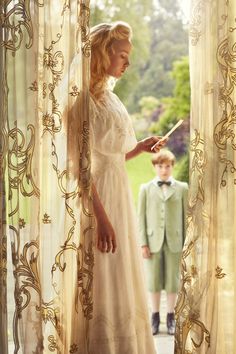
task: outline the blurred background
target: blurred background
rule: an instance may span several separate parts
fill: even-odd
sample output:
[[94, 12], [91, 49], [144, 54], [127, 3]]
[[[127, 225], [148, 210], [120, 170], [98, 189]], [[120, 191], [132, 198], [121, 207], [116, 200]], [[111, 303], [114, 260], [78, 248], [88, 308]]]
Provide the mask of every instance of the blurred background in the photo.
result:
[[[188, 36], [187, 29], [189, 0], [91, 0], [91, 26], [101, 22], [121, 20], [128, 22], [133, 28], [133, 48], [131, 56], [131, 65], [123, 77], [117, 83], [114, 91], [124, 103], [132, 118], [138, 140], [153, 134], [163, 135], [180, 119], [184, 119], [184, 123], [171, 136], [168, 143], [168, 148], [177, 156], [177, 162], [174, 171], [175, 178], [188, 182], [188, 155], [189, 133], [190, 99], [189, 67], [188, 54]], [[150, 161], [150, 154], [143, 154], [127, 162], [127, 167], [132, 186], [135, 202], [136, 202], [140, 185], [154, 177], [155, 174]]]

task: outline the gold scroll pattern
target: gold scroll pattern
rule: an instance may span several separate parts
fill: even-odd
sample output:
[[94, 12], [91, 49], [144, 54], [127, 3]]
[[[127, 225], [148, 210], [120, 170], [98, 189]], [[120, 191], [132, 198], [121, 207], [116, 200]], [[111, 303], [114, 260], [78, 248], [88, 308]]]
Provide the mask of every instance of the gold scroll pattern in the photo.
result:
[[7, 153], [7, 135], [5, 130], [5, 126], [3, 118], [5, 111], [5, 106], [1, 103], [3, 103], [7, 93], [5, 85], [5, 80], [3, 77], [0, 83], [0, 144], [0, 318], [1, 316], [0, 322], [2, 321], [6, 322], [7, 296], [7, 281], [6, 283], [7, 275], [7, 249], [6, 226], [6, 194], [4, 180], [4, 176], [6, 169], [6, 159], [5, 157]]
[[[211, 270], [205, 271], [203, 267], [204, 260], [209, 262], [209, 256], [204, 254], [207, 250], [207, 246], [209, 242], [210, 216], [207, 211], [209, 201], [206, 192], [209, 187], [205, 179], [212, 163], [210, 158], [208, 163], [207, 151], [215, 147], [207, 145], [199, 131], [195, 129], [195, 135], [190, 145], [191, 157], [189, 201], [187, 219], [187, 235], [181, 261], [181, 279], [176, 310], [176, 321], [175, 354], [188, 354], [205, 353], [213, 350], [213, 335], [206, 324], [206, 306], [211, 307], [211, 300], [207, 305], [206, 300], [209, 293], [208, 289], [213, 287], [216, 281], [222, 281], [227, 275], [219, 264]], [[218, 94], [219, 100], [219, 109], [221, 113], [221, 120], [214, 128], [214, 140], [219, 152], [219, 160], [223, 165], [223, 170], [221, 181], [221, 187], [226, 186], [226, 174], [234, 176], [235, 170], [232, 155], [235, 155], [235, 107], [233, 103], [235, 100], [235, 96], [236, 44], [229, 35], [234, 31], [234, 27], [229, 27], [228, 32], [224, 29], [228, 22], [228, 15], [223, 13], [216, 24], [216, 38], [224, 30], [224, 35], [217, 49], [217, 59], [222, 77], [222, 82], [206, 82], [204, 89], [204, 95]], [[206, 13], [213, 12], [219, 8], [230, 5], [228, 0], [220, 2], [213, 0], [195, 0], [192, 7], [192, 18], [190, 24], [190, 39], [193, 46], [197, 45], [201, 37], [206, 34]], [[213, 79], [218, 76], [214, 73]]]
[[[39, 246], [37, 241], [32, 241], [24, 245], [22, 253], [19, 252], [20, 240], [20, 232], [15, 227], [11, 226], [10, 227], [16, 241], [12, 243], [12, 256], [14, 269], [15, 285], [14, 295], [15, 299], [15, 310], [13, 322], [15, 352], [16, 351], [17, 353], [20, 348], [20, 341], [18, 327], [18, 323], [25, 309], [29, 306], [34, 306], [34, 317], [39, 317], [40, 315], [41, 308], [35, 304], [33, 304], [31, 298], [33, 293], [37, 299], [37, 303], [40, 303], [41, 286], [38, 268]], [[35, 326], [38, 334], [38, 341], [36, 344], [36, 348], [40, 353], [42, 350], [42, 338], [40, 335], [40, 328], [36, 320]], [[28, 321], [33, 324], [31, 317]], [[43, 307], [43, 300], [42, 305]]]
[[236, 185], [236, 166], [234, 161], [234, 157], [236, 149], [236, 140], [235, 136], [236, 126], [236, 108], [235, 104], [236, 86], [236, 79], [235, 75], [236, 69], [236, 42], [231, 40], [236, 37], [229, 29], [227, 38], [224, 38], [219, 45], [217, 51], [217, 59], [218, 65], [222, 79], [218, 86], [219, 86], [219, 107], [221, 118], [218, 124], [216, 124], [214, 131], [214, 142], [219, 151], [219, 160], [224, 168], [221, 177], [221, 186], [224, 187], [227, 185], [227, 179], [232, 177], [234, 185]]
[[[64, 272], [65, 266], [63, 263], [63, 254], [68, 251], [72, 251], [76, 253], [77, 265], [77, 297], [81, 303], [84, 316], [87, 320], [91, 319], [93, 307], [92, 298], [93, 270], [94, 261], [93, 252], [93, 245], [92, 241], [87, 242], [93, 226], [92, 203], [90, 187], [91, 186], [90, 165], [89, 136], [88, 120], [88, 110], [85, 108], [84, 115], [79, 114], [80, 118], [79, 151], [79, 183], [75, 190], [68, 192], [66, 189], [66, 182], [67, 170], [60, 171], [58, 164], [59, 158], [57, 154], [55, 145], [52, 141], [53, 170], [55, 170], [58, 178], [58, 185], [65, 200], [67, 212], [73, 222], [65, 241], [55, 258], [55, 262], [52, 267], [52, 275], [58, 269]], [[86, 47], [90, 49], [89, 36], [89, 17], [90, 15], [89, 6], [86, 5], [86, 1], [80, 1], [80, 26], [78, 30], [81, 31], [83, 60], [88, 60], [90, 53]], [[69, 203], [76, 197], [80, 197], [81, 206], [84, 216], [88, 218], [88, 227], [82, 231], [80, 236], [81, 240], [79, 247], [73, 241], [75, 226], [77, 222], [72, 208]], [[75, 99], [79, 96], [77, 89], [74, 85], [71, 90], [77, 94], [70, 95]], [[56, 290], [56, 283], [54, 285]]]
[[221, 279], [225, 277], [226, 275], [226, 273], [224, 273], [222, 268], [218, 266], [217, 266], [215, 270], [216, 274], [215, 272], [215, 276], [217, 279]]
[[190, 173], [190, 181], [197, 181], [195, 185], [191, 185], [189, 198], [187, 218], [187, 239], [183, 251], [180, 270], [181, 276], [180, 289], [178, 295], [178, 299], [175, 310], [176, 316], [175, 354], [193, 354], [197, 353], [197, 349], [204, 345], [210, 346], [210, 341], [211, 337], [209, 331], [201, 320], [200, 315], [200, 310], [201, 302], [206, 291], [209, 286], [211, 274], [209, 273], [199, 275], [198, 260], [200, 253], [198, 256], [198, 248], [199, 238], [203, 235], [208, 227], [209, 217], [204, 209], [205, 198], [204, 181], [204, 174], [207, 163], [207, 157], [205, 151], [205, 145], [204, 141], [201, 137], [199, 131], [195, 130], [195, 135], [190, 144], [190, 150], [192, 155]]
[[[1, 288], [0, 307], [0, 312], [3, 313], [1, 312], [5, 313], [6, 311], [5, 300], [6, 302], [6, 289], [7, 283], [6, 285], [7, 271], [7, 240], [6, 236], [4, 232], [2, 232], [0, 236], [1, 245], [0, 254], [0, 284]], [[3, 224], [2, 223], [1, 228], [3, 228]]]
[[81, 1], [80, 4], [80, 16], [79, 16], [81, 32], [82, 42], [82, 51], [84, 56], [86, 57], [90, 57], [90, 52], [91, 46], [89, 38], [89, 29], [90, 11], [89, 6], [83, 1]]
[[[216, 5], [214, 0], [192, 0], [192, 4], [190, 17], [189, 30], [189, 34], [190, 42], [192, 46], [196, 46], [198, 44], [199, 40], [204, 33], [205, 31], [205, 20], [204, 15], [205, 17], [206, 7], [208, 6], [213, 9]], [[228, 17], [222, 16], [222, 22], [221, 26], [223, 26], [227, 18]]]
[[42, 92], [43, 101], [47, 99], [47, 112], [42, 108], [40, 108], [42, 116], [43, 134], [50, 133], [53, 137], [55, 133], [60, 132], [62, 127], [62, 113], [60, 110], [60, 105], [58, 101], [57, 96], [55, 91], [59, 84], [62, 79], [65, 67], [64, 66], [64, 56], [62, 50], [55, 50], [56, 46], [60, 41], [62, 37], [63, 27], [65, 20], [66, 12], [70, 10], [68, 0], [65, 0], [61, 14], [61, 21], [60, 28], [58, 33], [56, 33], [56, 38], [52, 40], [48, 47], [44, 47], [44, 51], [43, 56], [39, 55], [39, 58], [41, 65], [40, 71], [46, 72], [48, 74], [44, 76], [45, 81], [47, 77], [47, 82], [44, 81], [39, 83], [35, 79], [31, 85], [30, 90], [34, 91], [38, 91]]
[[189, 28], [189, 35], [191, 42], [191, 44], [195, 46], [198, 42], [202, 34], [203, 29], [202, 31], [203, 22], [202, 18], [204, 7], [204, 0], [203, 0], [194, 4], [192, 8], [190, 21]]
[[29, 197], [34, 196], [39, 197], [39, 189], [34, 180], [32, 172], [32, 161], [34, 156], [35, 140], [35, 130], [34, 126], [30, 124], [27, 129], [30, 133], [30, 140], [27, 144], [26, 138], [23, 133], [20, 129], [16, 127], [12, 129], [8, 132], [8, 170], [12, 172], [9, 175], [9, 198], [12, 202], [11, 210], [9, 213], [9, 218], [19, 211], [19, 198], [14, 198], [14, 194], [19, 192], [25, 197]]
[[[23, 217], [18, 217], [19, 223], [19, 228], [9, 225], [15, 241], [12, 246], [12, 252], [15, 282], [15, 298], [14, 333], [15, 351], [19, 350], [20, 344], [18, 328], [20, 320], [25, 309], [32, 304], [31, 293], [38, 299], [39, 306], [35, 306], [35, 310], [44, 323], [51, 322], [60, 337], [62, 329], [60, 321], [60, 309], [57, 298], [59, 294], [53, 279], [53, 275], [56, 269], [63, 273], [66, 267], [63, 260], [63, 255], [67, 252], [73, 252], [77, 261], [77, 297], [82, 307], [84, 318], [88, 321], [92, 316], [92, 298], [93, 266], [94, 262], [92, 242], [88, 236], [91, 231], [92, 225], [85, 229], [81, 228], [81, 242], [78, 246], [73, 240], [73, 235], [76, 239], [75, 226], [77, 222], [73, 208], [75, 198], [79, 198], [84, 215], [92, 220], [91, 208], [92, 202], [90, 194], [90, 163], [88, 117], [83, 118], [80, 142], [81, 150], [78, 163], [80, 167], [79, 185], [73, 190], [68, 192], [66, 185], [66, 180], [68, 176], [68, 171], [60, 170], [58, 161], [60, 160], [54, 140], [54, 136], [62, 130], [62, 115], [57, 97], [56, 90], [65, 72], [63, 52], [55, 49], [62, 36], [65, 15], [70, 9], [70, 2], [65, 0], [61, 11], [62, 21], [59, 32], [49, 46], [44, 48], [44, 53], [41, 59], [44, 70], [48, 71], [47, 82], [42, 82], [32, 77], [32, 83], [28, 88], [31, 92], [51, 102], [50, 108], [45, 114], [41, 109], [43, 134], [49, 134], [52, 138], [52, 167], [57, 177], [58, 185], [62, 198], [62, 203], [65, 203], [67, 215], [71, 221], [71, 226], [65, 241], [55, 256], [55, 262], [52, 266], [51, 272], [52, 276], [52, 285], [55, 291], [55, 298], [46, 303], [41, 297], [41, 285], [38, 267], [40, 249], [38, 239], [32, 241], [20, 246], [21, 240], [20, 233], [27, 223]], [[34, 156], [36, 128], [30, 123], [27, 128], [30, 137], [29, 141], [24, 133], [17, 125], [10, 129], [7, 121], [2, 135], [7, 147], [7, 152], [1, 155], [1, 166], [6, 165], [9, 172], [9, 199], [15, 202], [9, 213], [10, 217], [19, 214], [19, 198], [13, 198], [14, 192], [19, 193], [26, 198], [36, 197], [40, 199], [40, 191], [33, 178], [32, 161], [38, 157]], [[1, 9], [0, 19], [5, 35], [3, 43], [4, 50], [14, 56], [24, 42], [27, 50], [32, 47], [34, 40], [33, 22], [30, 13], [32, 4], [31, 0], [17, 2], [8, 0]], [[77, 31], [82, 33], [82, 53], [85, 60], [89, 60], [90, 53], [89, 30], [89, 1], [81, 1], [79, 3], [79, 17], [80, 21]], [[1, 256], [0, 270], [1, 282], [5, 279], [6, 269], [6, 238], [1, 238]], [[48, 337], [48, 350], [59, 352], [59, 345], [53, 335]], [[79, 88], [74, 84], [70, 89], [68, 94], [75, 99], [80, 95]], [[50, 225], [51, 221], [46, 209], [43, 218], [40, 222]], [[80, 352], [77, 344], [71, 343], [70, 353]], [[43, 0], [34, 0], [34, 5], [43, 8], [45, 4]], [[42, 349], [42, 340], [39, 336], [37, 347], [37, 353]], [[4, 105], [7, 107], [7, 96]]]
[[[2, 12], [0, 18], [0, 28], [2, 25], [5, 35], [5, 37], [3, 41], [3, 45], [6, 49], [11, 51], [13, 56], [21, 46], [24, 37], [25, 32], [28, 40], [25, 45], [28, 50], [31, 47], [33, 42], [33, 25], [31, 17], [30, 8], [31, 0], [19, 0], [18, 2], [10, 0], [6, 0], [2, 6]], [[33, 2], [39, 6], [43, 6], [43, 0], [41, 4], [38, 0], [33, 0]]]

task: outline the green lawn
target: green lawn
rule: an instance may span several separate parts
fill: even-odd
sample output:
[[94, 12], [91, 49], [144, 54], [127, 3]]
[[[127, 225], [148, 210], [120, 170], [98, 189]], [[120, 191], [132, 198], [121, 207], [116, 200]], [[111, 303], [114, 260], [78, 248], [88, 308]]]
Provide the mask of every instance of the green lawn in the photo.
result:
[[126, 165], [129, 178], [131, 185], [136, 206], [137, 204], [138, 196], [140, 185], [147, 182], [153, 178], [154, 178], [155, 174], [151, 161], [151, 157], [152, 155], [148, 153], [143, 153], [132, 159], [128, 161], [127, 161]]

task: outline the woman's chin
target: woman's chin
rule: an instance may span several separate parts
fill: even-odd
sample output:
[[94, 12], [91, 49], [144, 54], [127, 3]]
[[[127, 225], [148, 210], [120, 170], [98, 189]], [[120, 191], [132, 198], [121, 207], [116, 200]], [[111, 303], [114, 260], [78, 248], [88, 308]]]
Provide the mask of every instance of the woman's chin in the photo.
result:
[[122, 77], [124, 73], [124, 70], [123, 72], [115, 73], [114, 73], [111, 75], [110, 76], [116, 79], [118, 79]]

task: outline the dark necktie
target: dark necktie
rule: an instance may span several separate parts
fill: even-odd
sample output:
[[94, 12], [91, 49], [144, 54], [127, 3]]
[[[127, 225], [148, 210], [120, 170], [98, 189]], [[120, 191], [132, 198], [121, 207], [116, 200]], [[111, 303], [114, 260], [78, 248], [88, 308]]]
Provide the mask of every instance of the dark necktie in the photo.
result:
[[170, 186], [171, 185], [171, 181], [158, 181], [157, 184], [158, 182], [158, 186], [160, 186], [160, 187], [165, 184], [165, 185]]

